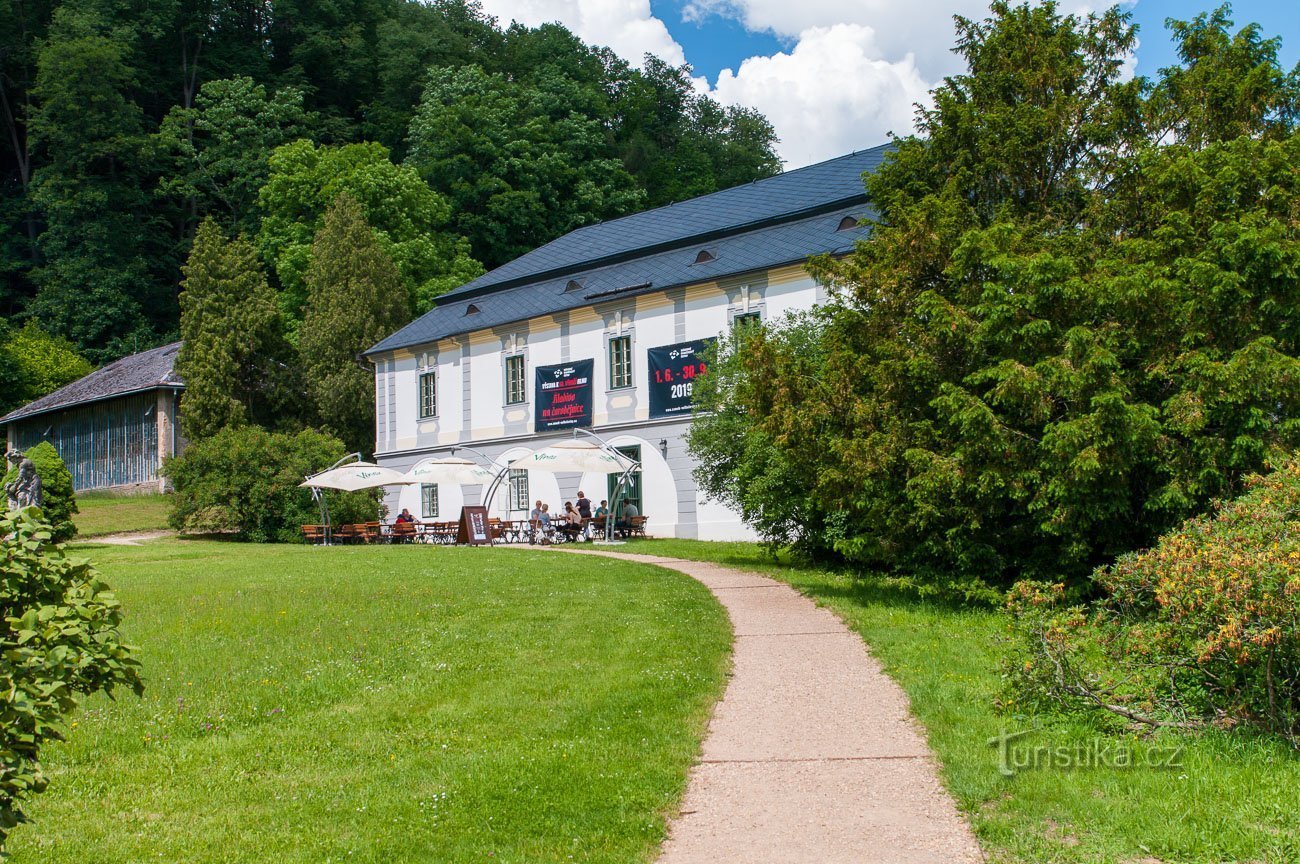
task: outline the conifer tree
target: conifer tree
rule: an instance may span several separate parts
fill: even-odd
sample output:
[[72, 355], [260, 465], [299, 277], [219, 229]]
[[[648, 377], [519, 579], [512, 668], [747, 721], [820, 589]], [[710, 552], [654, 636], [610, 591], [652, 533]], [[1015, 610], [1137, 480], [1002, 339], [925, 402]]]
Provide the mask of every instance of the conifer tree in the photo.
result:
[[300, 332], [299, 347], [309, 393], [323, 427], [344, 440], [350, 449], [371, 452], [374, 441], [374, 395], [373, 372], [358, 365], [358, 355], [411, 320], [409, 296], [394, 262], [380, 248], [358, 202], [344, 192], [329, 209], [312, 247], [312, 261], [306, 276], [308, 299]]
[[252, 423], [260, 425], [284, 425], [291, 417], [289, 347], [284, 337], [276, 294], [267, 281], [254, 247], [242, 236], [230, 241], [210, 218], [199, 227], [185, 272], [180, 298], [182, 347], [177, 360], [177, 370], [187, 387], [180, 419], [183, 432], [192, 439], [206, 438], [225, 428]]

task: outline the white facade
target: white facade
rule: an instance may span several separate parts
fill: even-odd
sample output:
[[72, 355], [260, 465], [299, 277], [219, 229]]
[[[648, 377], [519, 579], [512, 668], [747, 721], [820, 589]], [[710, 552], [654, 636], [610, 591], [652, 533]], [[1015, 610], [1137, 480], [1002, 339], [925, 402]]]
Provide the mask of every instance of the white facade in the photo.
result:
[[[498, 466], [573, 432], [534, 433], [535, 390], [534, 371], [537, 367], [593, 359], [593, 432], [616, 447], [640, 447], [642, 513], [648, 517], [647, 531], [653, 536], [717, 540], [754, 538], [750, 530], [731, 509], [702, 497], [690, 473], [695, 465], [685, 446], [686, 417], [651, 419], [648, 402], [648, 349], [724, 334], [737, 314], [757, 313], [765, 322], [814, 306], [824, 295], [802, 265], [793, 265], [670, 289], [592, 301], [590, 305], [424, 344], [370, 355], [376, 370], [376, 461], [404, 471], [423, 459], [448, 454], [454, 447], [471, 447], [494, 459]], [[551, 475], [531, 471], [524, 509], [517, 506], [506, 483], [489, 504], [493, 516], [524, 519], [532, 501], [542, 499], [556, 512], [581, 489], [595, 502], [608, 497], [606, 475]], [[437, 489], [436, 514], [426, 511], [430, 493], [413, 486], [394, 488], [387, 502], [393, 514], [407, 507], [417, 518], [458, 519], [461, 504], [480, 504], [478, 487]], [[621, 336], [631, 337], [632, 354], [631, 387], [611, 388], [609, 340]], [[526, 402], [507, 404], [507, 357], [523, 356]], [[421, 374], [434, 375], [434, 416], [421, 418]]]

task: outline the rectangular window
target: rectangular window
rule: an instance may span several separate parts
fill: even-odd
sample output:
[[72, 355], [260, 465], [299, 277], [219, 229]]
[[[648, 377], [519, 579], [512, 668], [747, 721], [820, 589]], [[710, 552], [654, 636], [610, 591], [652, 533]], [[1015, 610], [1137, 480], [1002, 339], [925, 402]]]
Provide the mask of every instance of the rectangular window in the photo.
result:
[[[647, 515], [642, 507], [642, 479], [640, 470], [635, 470], [630, 474], [617, 503], [614, 499], [619, 479], [621, 475], [617, 473], [609, 473], [607, 485], [609, 505], [611, 509], [617, 507], [615, 514], [616, 518], [621, 518], [623, 502], [631, 502], [637, 509], [639, 515]], [[614, 448], [621, 454], [639, 463], [641, 455], [641, 449], [639, 445]]]
[[436, 390], [436, 372], [430, 371], [419, 374], [419, 419], [425, 419], [435, 417], [437, 413]]
[[527, 401], [527, 393], [525, 375], [525, 359], [523, 354], [505, 357], [506, 394], [506, 404], [519, 404]]
[[436, 518], [439, 516], [439, 497], [437, 484], [424, 484], [420, 486], [421, 494], [421, 519]]
[[749, 312], [747, 313], [738, 313], [733, 316], [732, 323], [733, 329], [739, 330], [757, 326], [761, 324], [761, 312]]
[[632, 357], [631, 336], [618, 336], [609, 339], [609, 389], [619, 389], [633, 386]]
[[528, 478], [528, 471], [524, 469], [510, 469], [508, 476], [510, 495], [510, 510], [530, 511], [530, 498]]

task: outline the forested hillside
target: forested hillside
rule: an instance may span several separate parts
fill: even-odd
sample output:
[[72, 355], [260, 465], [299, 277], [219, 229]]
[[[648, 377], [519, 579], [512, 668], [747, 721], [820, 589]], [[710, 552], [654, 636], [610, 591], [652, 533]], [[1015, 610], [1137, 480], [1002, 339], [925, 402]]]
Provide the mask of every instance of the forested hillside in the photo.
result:
[[773, 174], [780, 169], [771, 126], [760, 116], [694, 95], [688, 71], [649, 58], [641, 71], [557, 25], [503, 28], [467, 0], [266, 0], [143, 0], [130, 4], [101, 0], [17, 0], [0, 5], [0, 217], [3, 227], [0, 342], [28, 319], [96, 363], [170, 340], [178, 335], [178, 285], [198, 224], [209, 216], [229, 235], [243, 234], [256, 247], [281, 304], [291, 338], [301, 317], [313, 239], [333, 201], [344, 191], [357, 200], [383, 251], [394, 261], [417, 314], [440, 292], [575, 227]]

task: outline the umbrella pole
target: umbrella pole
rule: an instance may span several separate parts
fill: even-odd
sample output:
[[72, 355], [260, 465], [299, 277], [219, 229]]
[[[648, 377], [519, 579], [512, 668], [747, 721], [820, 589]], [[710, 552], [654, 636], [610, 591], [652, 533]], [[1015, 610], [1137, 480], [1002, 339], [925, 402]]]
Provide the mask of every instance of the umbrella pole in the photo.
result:
[[329, 510], [325, 492], [320, 489], [314, 489], [320, 509], [321, 517], [324, 529], [323, 540], [323, 545], [332, 545], [330, 518]]
[[[618, 503], [622, 496], [622, 492], [632, 471], [641, 465], [637, 462], [632, 462], [621, 474], [615, 488], [614, 499], [611, 503], [611, 508], [606, 518], [606, 526], [605, 539], [597, 542], [603, 545], [622, 545], [624, 541], [610, 539], [612, 535], [613, 526]], [[572, 432], [573, 437], [577, 438], [580, 433], [593, 439], [600, 444], [603, 451], [619, 459], [627, 459], [604, 439], [589, 430], [579, 427], [573, 427]]]
[[[503, 479], [507, 475], [509, 470], [508, 465], [503, 464], [491, 483], [482, 494], [481, 505], [488, 508], [490, 513], [492, 506], [492, 501]], [[485, 460], [489, 466], [495, 466], [497, 460], [474, 448], [462, 445], [452, 446], [449, 452], [453, 458], [458, 450], [464, 450], [474, 454]], [[509, 517], [509, 505], [506, 512]]]
[[631, 473], [635, 467], [639, 467], [639, 463], [635, 463], [627, 468], [620, 476], [616, 486], [610, 510], [606, 518], [605, 540], [597, 541], [603, 545], [622, 545], [625, 541], [611, 539], [618, 505], [623, 496], [623, 492]]

